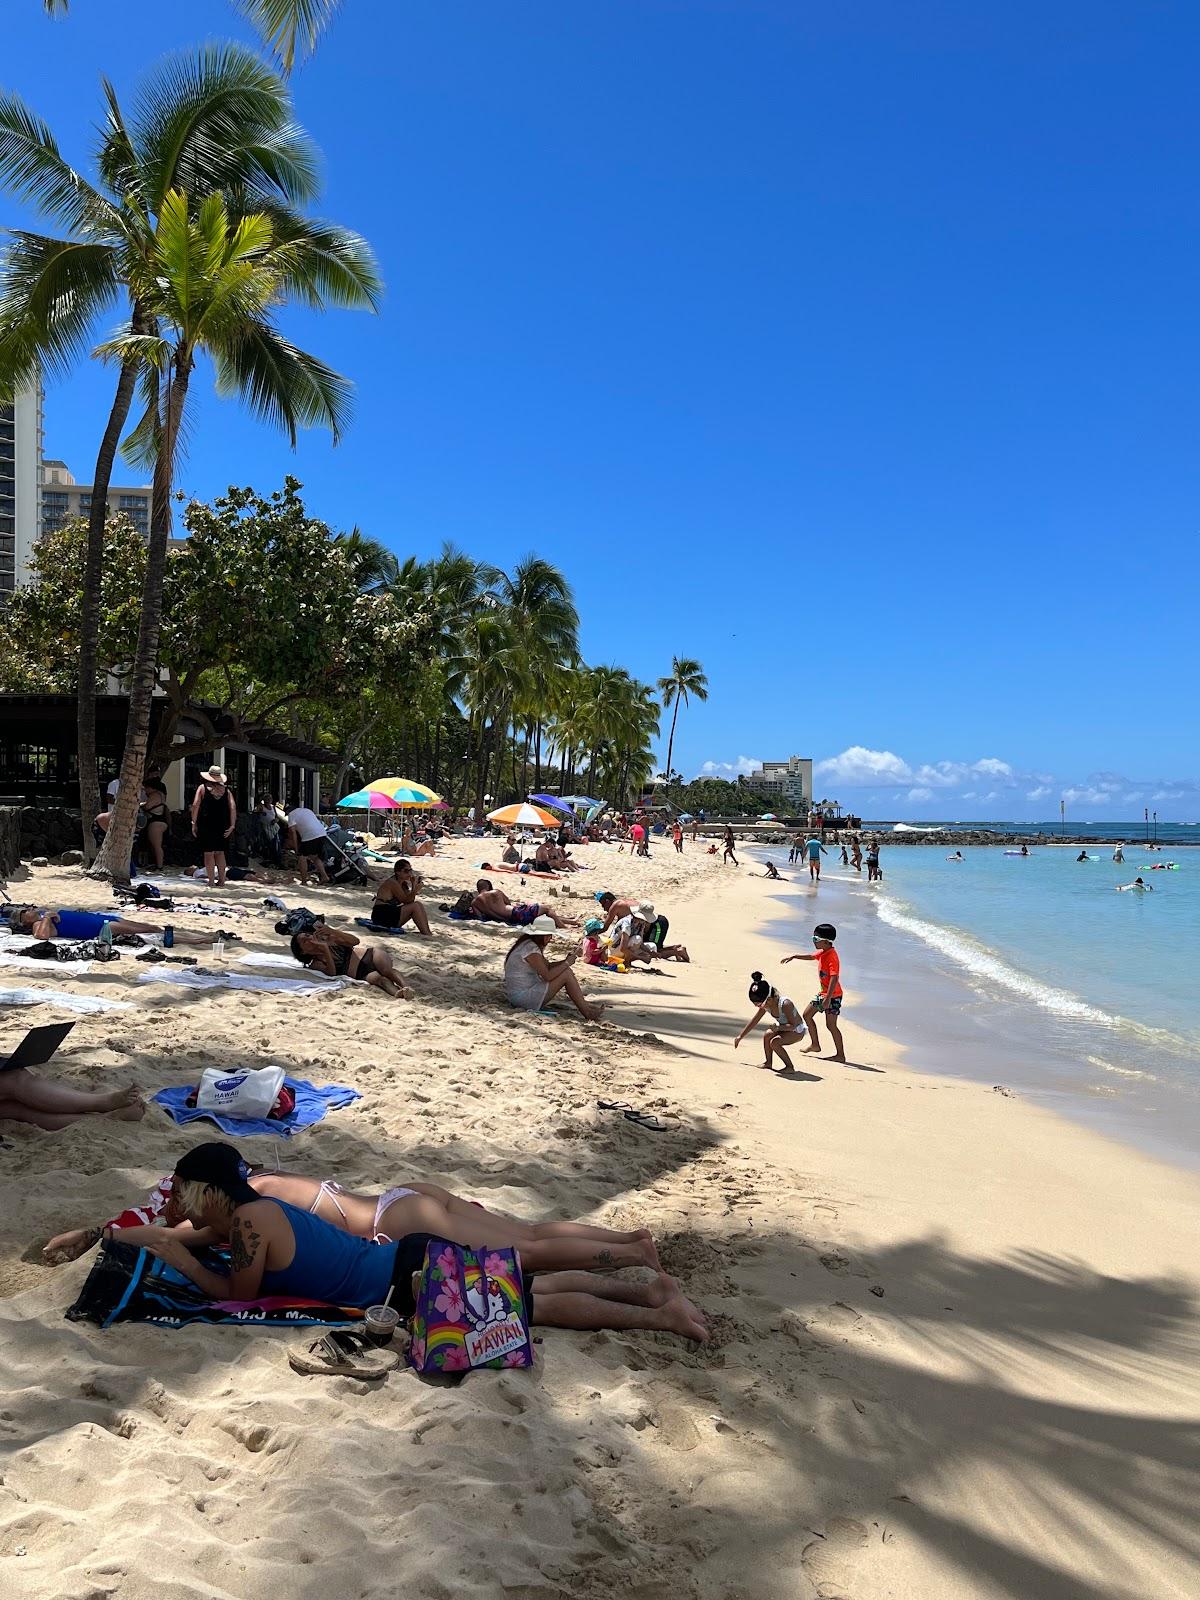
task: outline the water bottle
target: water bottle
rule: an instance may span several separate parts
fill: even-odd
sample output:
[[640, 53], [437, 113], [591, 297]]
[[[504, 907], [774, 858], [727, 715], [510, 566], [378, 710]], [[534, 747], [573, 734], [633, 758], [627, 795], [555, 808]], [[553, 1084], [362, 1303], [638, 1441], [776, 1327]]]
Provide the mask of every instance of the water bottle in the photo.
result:
[[174, 927], [168, 924], [164, 929], [163, 938], [163, 943], [165, 948], [171, 948], [174, 944]]
[[111, 952], [113, 941], [112, 925], [110, 921], [106, 920], [102, 924], [98, 941], [105, 953]]

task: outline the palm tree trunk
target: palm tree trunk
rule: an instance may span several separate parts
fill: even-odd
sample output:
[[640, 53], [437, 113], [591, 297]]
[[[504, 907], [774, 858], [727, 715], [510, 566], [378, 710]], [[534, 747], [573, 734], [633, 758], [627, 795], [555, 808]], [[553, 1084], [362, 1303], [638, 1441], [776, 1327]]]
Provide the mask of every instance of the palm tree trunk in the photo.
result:
[[175, 450], [187, 395], [191, 364], [188, 356], [177, 360], [171, 370], [154, 474], [151, 527], [138, 640], [131, 684], [125, 748], [121, 765], [119, 790], [103, 845], [90, 874], [128, 883], [138, 804], [138, 791], [144, 775], [154, 692], [157, 682], [158, 643], [161, 629], [163, 593], [170, 525], [170, 506]]
[[101, 588], [108, 491], [117, 449], [131, 407], [137, 379], [137, 362], [132, 360], [123, 363], [109, 418], [100, 444], [94, 472], [83, 583], [77, 714], [77, 759], [84, 857], [89, 864], [95, 855], [91, 819], [100, 794], [96, 746], [96, 685]]
[[542, 723], [540, 718], [536, 721], [535, 736], [535, 792], [541, 792], [542, 788]]
[[671, 781], [673, 744], [679, 707], [679, 697], [676, 696], [669, 739], [667, 767], [665, 775], [667, 782], [667, 792], [669, 797]]

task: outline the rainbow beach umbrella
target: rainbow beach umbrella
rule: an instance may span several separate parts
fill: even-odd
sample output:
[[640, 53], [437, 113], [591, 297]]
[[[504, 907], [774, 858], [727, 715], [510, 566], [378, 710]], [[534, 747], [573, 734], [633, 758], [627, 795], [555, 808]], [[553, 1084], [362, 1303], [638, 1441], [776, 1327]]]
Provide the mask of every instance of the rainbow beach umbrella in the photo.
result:
[[364, 789], [351, 793], [337, 802], [337, 808], [341, 809], [370, 811], [400, 809], [399, 802], [387, 795], [379, 792]]
[[488, 820], [504, 826], [558, 828], [561, 819], [550, 812], [525, 802], [508, 805], [488, 814]]
[[366, 790], [387, 795], [401, 807], [412, 808], [432, 808], [443, 798], [429, 787], [408, 779], [388, 776], [372, 781], [364, 786]]

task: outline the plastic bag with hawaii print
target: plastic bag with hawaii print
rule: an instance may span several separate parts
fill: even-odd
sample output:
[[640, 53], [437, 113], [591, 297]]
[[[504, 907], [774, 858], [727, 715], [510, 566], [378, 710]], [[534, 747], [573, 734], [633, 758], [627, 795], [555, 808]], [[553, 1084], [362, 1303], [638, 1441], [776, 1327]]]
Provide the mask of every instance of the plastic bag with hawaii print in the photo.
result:
[[472, 1369], [532, 1367], [533, 1353], [523, 1276], [518, 1253], [509, 1247], [471, 1249], [432, 1237], [428, 1243], [416, 1294], [407, 1359], [415, 1370], [429, 1374], [464, 1373]]

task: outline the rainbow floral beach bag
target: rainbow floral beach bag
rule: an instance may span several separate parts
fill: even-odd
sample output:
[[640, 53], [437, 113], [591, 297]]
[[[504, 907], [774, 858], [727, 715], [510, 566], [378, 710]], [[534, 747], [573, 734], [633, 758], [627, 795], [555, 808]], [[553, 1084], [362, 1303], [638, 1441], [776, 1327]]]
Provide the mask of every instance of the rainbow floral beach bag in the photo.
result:
[[417, 1293], [407, 1358], [413, 1369], [428, 1374], [461, 1373], [480, 1368], [522, 1368], [534, 1365], [530, 1326], [531, 1297], [527, 1300], [519, 1255], [510, 1247], [471, 1249], [432, 1237], [428, 1242]]

